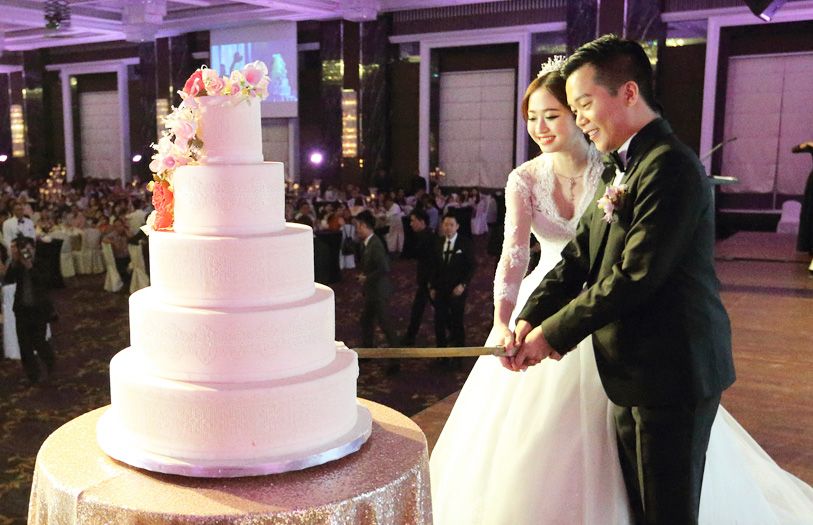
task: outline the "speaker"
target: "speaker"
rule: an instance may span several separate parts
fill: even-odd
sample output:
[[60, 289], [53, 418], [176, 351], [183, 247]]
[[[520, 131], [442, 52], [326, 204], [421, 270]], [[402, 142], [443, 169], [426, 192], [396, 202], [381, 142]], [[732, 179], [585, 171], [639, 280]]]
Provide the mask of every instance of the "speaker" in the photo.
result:
[[766, 21], [770, 21], [778, 9], [784, 4], [786, 0], [744, 0], [744, 2], [755, 15]]

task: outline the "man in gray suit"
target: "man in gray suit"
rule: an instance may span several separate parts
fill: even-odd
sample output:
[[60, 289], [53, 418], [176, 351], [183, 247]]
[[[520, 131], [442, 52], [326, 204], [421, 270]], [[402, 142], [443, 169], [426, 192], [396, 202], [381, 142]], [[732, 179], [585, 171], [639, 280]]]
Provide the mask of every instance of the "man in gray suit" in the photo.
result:
[[383, 243], [374, 232], [375, 219], [370, 211], [366, 210], [358, 214], [354, 219], [357, 237], [360, 243], [361, 256], [359, 280], [363, 286], [364, 305], [361, 316], [362, 347], [374, 347], [374, 325], [376, 320], [387, 338], [388, 345], [392, 347], [396, 346], [396, 336], [391, 323], [388, 310], [389, 306], [388, 301], [392, 291], [392, 287], [389, 277], [389, 258]]

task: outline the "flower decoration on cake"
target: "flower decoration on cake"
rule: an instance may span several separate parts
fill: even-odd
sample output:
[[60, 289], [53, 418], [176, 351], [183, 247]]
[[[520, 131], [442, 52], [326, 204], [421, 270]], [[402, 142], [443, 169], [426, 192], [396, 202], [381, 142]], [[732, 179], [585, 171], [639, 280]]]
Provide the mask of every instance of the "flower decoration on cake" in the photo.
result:
[[224, 104], [238, 104], [250, 98], [266, 99], [268, 95], [269, 76], [267, 67], [262, 61], [256, 61], [246, 65], [242, 70], [235, 70], [227, 77], [222, 77], [215, 71], [204, 66], [195, 71], [186, 81], [182, 90], [177, 92], [183, 100], [178, 107], [173, 107], [171, 113], [164, 118], [165, 129], [157, 143], [151, 146], [156, 151], [149, 166], [154, 178], [148, 185], [148, 190], [153, 193], [152, 202], [155, 209], [148, 218], [144, 231], [148, 234], [154, 230], [171, 230], [174, 220], [173, 173], [180, 166], [198, 164], [205, 155], [205, 146], [199, 135], [200, 110], [198, 101], [201, 96], [217, 96], [224, 97]]

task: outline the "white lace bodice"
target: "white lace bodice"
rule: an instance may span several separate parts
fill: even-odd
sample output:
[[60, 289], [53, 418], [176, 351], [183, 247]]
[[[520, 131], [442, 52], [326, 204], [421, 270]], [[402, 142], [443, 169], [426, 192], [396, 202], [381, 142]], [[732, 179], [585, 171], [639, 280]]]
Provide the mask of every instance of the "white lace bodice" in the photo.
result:
[[560, 215], [553, 196], [555, 182], [551, 156], [543, 154], [517, 167], [509, 174], [505, 192], [506, 210], [503, 246], [494, 281], [494, 302], [506, 300], [515, 305], [520, 285], [528, 267], [530, 232], [534, 234], [540, 244], [543, 260], [548, 256], [558, 258], [562, 248], [575, 234], [579, 219], [593, 201], [594, 194], [604, 168], [599, 152], [591, 145], [587, 166], [582, 174], [583, 192], [571, 219], [565, 219]]

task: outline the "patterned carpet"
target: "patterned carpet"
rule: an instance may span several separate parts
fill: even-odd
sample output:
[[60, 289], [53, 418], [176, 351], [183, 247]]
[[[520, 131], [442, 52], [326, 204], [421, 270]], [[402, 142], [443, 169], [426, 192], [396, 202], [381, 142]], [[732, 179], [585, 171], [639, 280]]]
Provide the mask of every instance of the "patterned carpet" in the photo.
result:
[[[53, 379], [34, 387], [26, 387], [19, 361], [0, 359], [0, 525], [25, 523], [36, 453], [49, 434], [66, 422], [90, 410], [109, 403], [108, 363], [114, 354], [129, 344], [128, 306], [127, 295], [103, 292], [103, 276], [78, 276], [67, 281], [67, 288], [52, 292], [61, 319], [53, 327], [53, 344], [58, 363]], [[459, 360], [459, 366], [452, 369], [432, 360], [404, 359], [399, 374], [387, 375], [387, 361], [366, 360], [360, 363], [359, 396], [390, 406], [410, 416], [430, 406], [460, 388], [474, 362], [474, 357]], [[475, 239], [480, 264], [470, 287], [466, 318], [468, 344], [483, 344], [490, 328], [492, 315], [491, 293], [494, 259], [485, 254], [485, 237]], [[336, 337], [351, 347], [361, 345], [358, 317], [361, 300], [360, 287], [356, 284], [355, 271], [344, 271], [342, 281], [331, 286], [336, 293]], [[406, 329], [415, 285], [415, 262], [410, 260], [396, 260], [393, 265], [393, 280], [396, 291], [391, 302], [393, 320], [399, 335]], [[416, 342], [419, 347], [435, 344], [429, 307]]]

